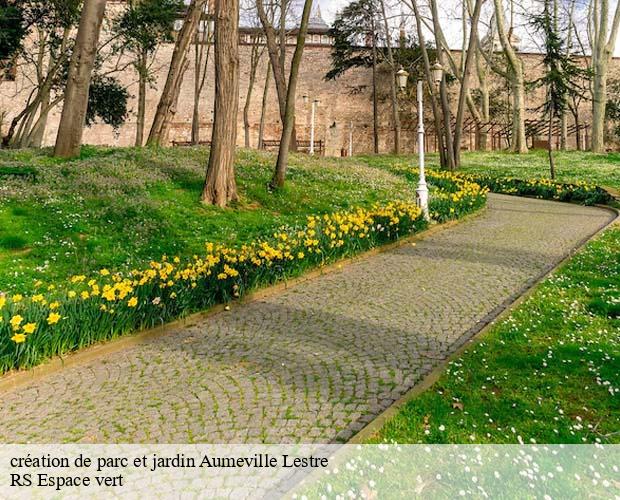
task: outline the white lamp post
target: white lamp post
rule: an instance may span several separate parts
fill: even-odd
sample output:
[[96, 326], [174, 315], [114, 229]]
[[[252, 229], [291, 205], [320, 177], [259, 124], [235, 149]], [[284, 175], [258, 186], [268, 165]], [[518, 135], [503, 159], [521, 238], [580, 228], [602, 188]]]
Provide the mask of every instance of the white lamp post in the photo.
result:
[[[419, 164], [419, 182], [416, 191], [416, 198], [418, 206], [422, 209], [425, 219], [430, 220], [428, 201], [429, 200], [428, 189], [425, 176], [425, 136], [423, 98], [423, 81], [420, 77], [417, 82], [418, 123], [418, 142]], [[437, 62], [431, 70], [433, 82], [437, 85], [443, 80], [443, 67]], [[399, 87], [403, 91], [406, 89], [409, 73], [402, 68], [396, 74]]]
[[315, 129], [316, 109], [319, 104], [319, 99], [314, 99], [312, 103], [311, 122], [310, 145], [309, 155], [314, 155], [315, 151]]
[[353, 130], [354, 126], [353, 125], [353, 121], [351, 121], [350, 124], [349, 137], [349, 141], [348, 156], [351, 157], [353, 156]]

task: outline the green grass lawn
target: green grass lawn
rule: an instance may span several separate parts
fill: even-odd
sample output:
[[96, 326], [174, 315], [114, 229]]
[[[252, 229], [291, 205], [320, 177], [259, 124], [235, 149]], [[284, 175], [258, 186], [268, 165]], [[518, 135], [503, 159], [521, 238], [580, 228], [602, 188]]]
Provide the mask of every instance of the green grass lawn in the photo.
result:
[[[549, 178], [549, 166], [547, 152], [540, 150], [534, 150], [525, 155], [520, 155], [501, 151], [489, 152], [463, 152], [461, 171], [469, 173], [516, 177], [521, 179], [536, 178]], [[569, 182], [584, 181], [604, 187], [610, 187], [620, 191], [620, 153], [598, 154], [571, 151], [565, 152], [554, 152], [556, 160], [557, 180], [563, 182]], [[438, 154], [430, 154], [427, 158], [430, 167], [438, 168], [439, 163]], [[417, 165], [417, 157], [408, 157], [408, 160]], [[391, 161], [388, 156], [384, 161]]]
[[[286, 188], [277, 194], [269, 194], [266, 189], [274, 160], [273, 155], [249, 151], [240, 151], [236, 172], [241, 201], [229, 210], [203, 206], [199, 201], [208, 155], [205, 148], [150, 149], [117, 149], [84, 147], [80, 159], [64, 161], [51, 158], [48, 151], [0, 151], [0, 291], [30, 291], [35, 281], [53, 282], [74, 274], [86, 274], [104, 267], [121, 270], [143, 265], [162, 256], [203, 254], [205, 241], [230, 244], [246, 242], [272, 231], [283, 224], [292, 224], [303, 221], [307, 215], [335, 211], [394, 199], [396, 192], [401, 200], [413, 196], [404, 179], [357, 161], [344, 161], [296, 156], [291, 159]], [[16, 176], [14, 172], [25, 172], [25, 176]]]
[[[439, 380], [432, 388], [408, 403], [369, 442], [430, 443], [505, 443], [530, 442], [547, 443], [620, 442], [620, 228], [616, 225], [590, 244], [559, 271], [539, 286], [532, 296], [491, 329], [484, 338], [451, 363]], [[503, 153], [467, 153], [463, 155], [463, 172], [497, 176], [514, 176], [522, 179], [548, 177], [546, 152], [536, 151], [525, 156]], [[620, 154], [601, 155], [574, 153], [557, 153], [558, 180], [566, 182], [585, 181], [616, 189], [620, 189]], [[403, 159], [378, 158], [370, 161], [383, 168]], [[430, 165], [436, 165], [437, 157], [430, 157]]]

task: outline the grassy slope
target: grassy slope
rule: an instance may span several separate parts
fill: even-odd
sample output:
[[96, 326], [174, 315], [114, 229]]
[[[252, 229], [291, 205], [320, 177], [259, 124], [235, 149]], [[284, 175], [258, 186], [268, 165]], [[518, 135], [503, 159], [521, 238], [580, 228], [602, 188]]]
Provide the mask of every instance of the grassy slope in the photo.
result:
[[[501, 176], [510, 176], [524, 179], [531, 178], [549, 178], [548, 156], [545, 151], [536, 150], [524, 155], [520, 155], [503, 152], [463, 152], [462, 157], [462, 171], [473, 173], [480, 173]], [[620, 190], [620, 153], [598, 155], [585, 152], [556, 152], [557, 172], [558, 181], [566, 182], [583, 181]], [[393, 157], [365, 158], [365, 161], [384, 165], [398, 161], [410, 161], [413, 165], [417, 165], [417, 158], [412, 156], [398, 159]], [[438, 155], [432, 154], [427, 157], [429, 167], [438, 168]]]
[[237, 178], [241, 200], [236, 209], [220, 209], [202, 206], [199, 201], [208, 152], [200, 148], [166, 149], [161, 150], [84, 148], [81, 159], [73, 161], [59, 161], [49, 157], [47, 152], [19, 151], [0, 151], [0, 166], [35, 166], [38, 173], [36, 181], [11, 177], [0, 178], [0, 290], [29, 291], [35, 279], [50, 281], [104, 267], [116, 269], [138, 265], [164, 255], [191, 255], [202, 251], [205, 241], [232, 243], [246, 241], [286, 223], [303, 220], [306, 215], [332, 211], [392, 199], [394, 193], [402, 193], [401, 198], [409, 196], [405, 181], [388, 173], [351, 161], [316, 159], [300, 156], [292, 158], [286, 190], [274, 195], [267, 193], [266, 186], [271, 174], [273, 156], [242, 150], [237, 165]]
[[[539, 286], [535, 294], [494, 327], [482, 341], [452, 363], [433, 387], [404, 406], [370, 442], [429, 443], [511, 443], [535, 441], [541, 443], [620, 442], [620, 281], [620, 227], [616, 226], [591, 243], [556, 274]], [[463, 155], [463, 170], [477, 173], [524, 178], [549, 177], [545, 152], [534, 152], [526, 156], [503, 153], [468, 153]], [[582, 153], [557, 153], [559, 180], [568, 182], [580, 180], [620, 189], [620, 156]], [[368, 160], [384, 168], [397, 159], [379, 158]], [[437, 161], [435, 157], [430, 159], [431, 166]]]

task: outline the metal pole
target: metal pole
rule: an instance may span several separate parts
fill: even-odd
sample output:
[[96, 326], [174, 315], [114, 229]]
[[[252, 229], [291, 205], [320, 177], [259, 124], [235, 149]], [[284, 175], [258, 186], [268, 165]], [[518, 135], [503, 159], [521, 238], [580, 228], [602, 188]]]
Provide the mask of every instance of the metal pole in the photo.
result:
[[425, 137], [424, 120], [423, 97], [423, 80], [418, 80], [417, 85], [418, 111], [418, 132], [419, 166], [419, 183], [416, 192], [417, 205], [423, 210], [424, 217], [427, 221], [430, 220], [428, 205], [428, 189], [425, 176]]
[[314, 149], [315, 127], [315, 120], [316, 100], [314, 100], [312, 104], [311, 121], [311, 126], [310, 147], [309, 154], [314, 155]]
[[349, 141], [349, 157], [352, 157], [353, 155], [353, 121], [350, 122]]

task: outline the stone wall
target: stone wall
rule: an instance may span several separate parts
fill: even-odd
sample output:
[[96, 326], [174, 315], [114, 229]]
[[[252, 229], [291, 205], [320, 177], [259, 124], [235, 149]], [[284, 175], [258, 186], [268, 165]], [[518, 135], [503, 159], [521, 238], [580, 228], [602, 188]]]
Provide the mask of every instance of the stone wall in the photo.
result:
[[[325, 141], [327, 155], [340, 155], [342, 149], [348, 149], [349, 129], [353, 123], [353, 153], [372, 153], [372, 87], [371, 70], [362, 69], [352, 70], [336, 81], [326, 81], [325, 76], [331, 64], [331, 46], [311, 43], [306, 48], [299, 81], [297, 107], [297, 128], [299, 140], [309, 140], [310, 130], [311, 103], [314, 98], [320, 99], [316, 120], [316, 139]], [[130, 66], [120, 77], [133, 96], [130, 105], [132, 112], [127, 122], [117, 133], [105, 125], [95, 125], [85, 130], [84, 142], [89, 144], [123, 146], [133, 145], [135, 134], [135, 118], [137, 87], [137, 75]], [[2, 130], [5, 131], [12, 116], [24, 107], [32, 86], [32, 78], [21, 66], [14, 81], [0, 82], [0, 116], [4, 112]], [[169, 141], [186, 141], [190, 139], [194, 81], [194, 66], [190, 63], [182, 88], [177, 110], [172, 122]], [[173, 45], [169, 43], [159, 48], [153, 67], [155, 76], [147, 95], [146, 135], [150, 126], [166, 76]], [[390, 151], [393, 143], [389, 95], [389, 73], [383, 68], [379, 73], [380, 147], [382, 152]], [[267, 52], [262, 57], [250, 106], [250, 135], [252, 148], [257, 145], [263, 90], [267, 68]], [[201, 100], [201, 140], [210, 139], [214, 93], [213, 58], [211, 53], [206, 84]], [[238, 145], [244, 145], [243, 111], [249, 79], [251, 46], [241, 44], [241, 66], [240, 109], [238, 119]], [[415, 109], [413, 102], [403, 102], [401, 113], [403, 125], [402, 142], [404, 151], [414, 151], [416, 142]], [[280, 139], [280, 120], [274, 83], [271, 78], [266, 120], [265, 139]], [[544, 89], [528, 92], [527, 106], [530, 118], [539, 118], [540, 112], [536, 110], [544, 97]], [[46, 145], [53, 145], [61, 110], [58, 106], [50, 115], [44, 141]], [[541, 72], [540, 55], [524, 55], [528, 80]], [[583, 103], [582, 121], [590, 122], [589, 103]], [[618, 60], [614, 60], [612, 73], [618, 75]], [[470, 138], [466, 134], [463, 145], [469, 148]], [[309, 95], [309, 104], [303, 104], [302, 95]], [[292, 47], [290, 47], [288, 60], [292, 57]]]

